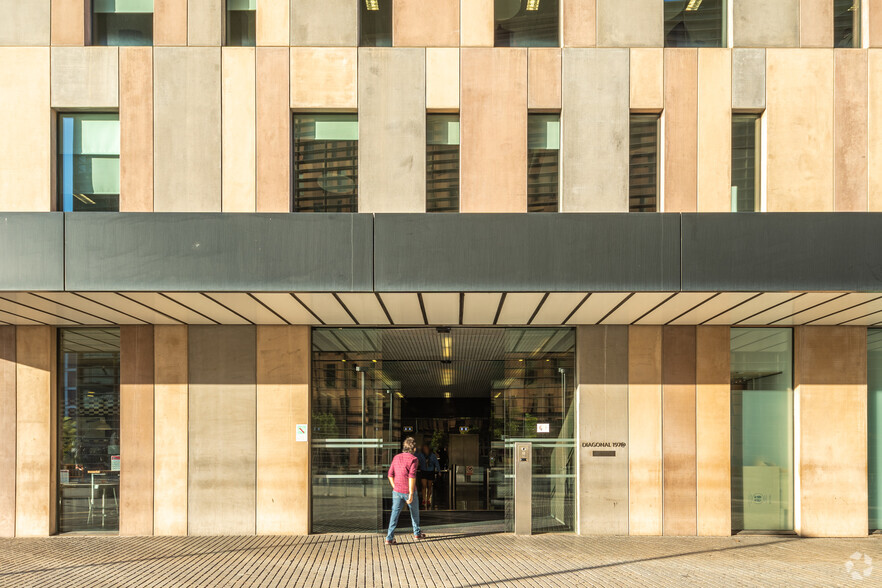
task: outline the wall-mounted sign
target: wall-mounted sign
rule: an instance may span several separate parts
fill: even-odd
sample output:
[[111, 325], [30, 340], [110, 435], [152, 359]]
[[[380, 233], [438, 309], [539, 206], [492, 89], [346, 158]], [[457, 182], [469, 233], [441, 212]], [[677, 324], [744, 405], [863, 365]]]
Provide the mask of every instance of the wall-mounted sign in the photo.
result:
[[308, 442], [308, 425], [304, 424], [296, 424], [296, 442]]
[[546, 423], [537, 423], [537, 433], [549, 433], [550, 431], [550, 424]]
[[63, 484], [68, 484], [69, 482], [69, 470], [60, 470], [60, 483]]
[[581, 444], [582, 448], [622, 448], [626, 447], [626, 442], [611, 442], [603, 441], [601, 442], [582, 442]]
[[120, 455], [112, 455], [110, 458], [111, 471], [120, 471]]

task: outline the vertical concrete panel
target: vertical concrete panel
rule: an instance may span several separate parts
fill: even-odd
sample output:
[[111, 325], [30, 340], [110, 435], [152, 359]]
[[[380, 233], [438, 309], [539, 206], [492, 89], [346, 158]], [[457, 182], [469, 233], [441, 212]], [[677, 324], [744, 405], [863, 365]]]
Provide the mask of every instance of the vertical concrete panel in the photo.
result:
[[731, 126], [732, 81], [731, 68], [731, 51], [727, 49], [707, 48], [698, 51], [698, 183], [697, 208], [699, 212], [729, 212], [731, 208]]
[[561, 77], [562, 73], [561, 52], [560, 48], [529, 48], [528, 53], [528, 109], [540, 109], [557, 110], [561, 109]]
[[188, 42], [188, 0], [154, 0], [154, 46], [186, 46]]
[[120, 333], [120, 436], [121, 465], [119, 507], [120, 511], [119, 530], [120, 535], [153, 535], [154, 502], [154, 326], [141, 326], [121, 326]]
[[290, 62], [289, 48], [257, 48], [257, 212], [290, 212], [291, 188], [290, 172], [291, 164], [291, 117], [289, 89]]
[[[222, 212], [256, 212], [256, 100], [255, 49], [247, 47], [223, 47], [222, 52], [222, 187]], [[287, 82], [284, 86], [287, 107]], [[287, 75], [287, 58], [283, 74]]]
[[188, 16], [187, 20], [188, 32], [188, 46], [219, 46], [223, 44], [224, 38], [224, 23], [225, 0], [188, 0], [187, 5]]
[[188, 527], [190, 535], [247, 535], [256, 533], [256, 341], [255, 328], [251, 326], [191, 326], [189, 330], [189, 477], [188, 490]]
[[678, 326], [664, 326], [663, 332], [662, 374], [663, 382], [663, 473], [664, 505], [663, 528], [665, 535], [695, 535], [697, 531], [696, 514], [697, 501], [696, 482], [696, 327]]
[[563, 47], [594, 47], [596, 43], [596, 0], [562, 0], [563, 42]]
[[664, 109], [664, 53], [662, 48], [639, 48], [630, 50], [630, 107], [632, 111], [647, 111], [656, 112]]
[[154, 210], [158, 212], [219, 212], [221, 207], [221, 93], [220, 48], [154, 48], [154, 154], [155, 176]]
[[3, 325], [0, 329], [0, 468], [5, 474], [0, 479], [0, 537], [13, 537], [15, 533], [16, 487], [16, 369], [16, 327]]
[[664, 47], [664, 4], [655, 0], [597, 0], [597, 47]]
[[439, 110], [458, 111], [460, 103], [460, 50], [451, 48], [426, 48], [426, 110]]
[[629, 51], [625, 49], [563, 49], [562, 130], [562, 184], [560, 210], [564, 212], [628, 212], [629, 163], [629, 118], [630, 110]]
[[55, 351], [56, 345], [54, 328], [46, 326], [25, 326], [16, 328], [16, 410], [15, 533], [18, 537], [51, 535], [55, 529], [55, 436], [56, 418]]
[[120, 212], [153, 212], [153, 200], [153, 49], [148, 47], [121, 47], [119, 51], [120, 172]]
[[842, 49], [834, 52], [834, 207], [834, 211], [851, 211], [866, 212], [868, 207], [868, 55], [865, 49]]
[[51, 45], [56, 46], [82, 46], [87, 43], [86, 34], [87, 29], [86, 22], [91, 15], [87, 13], [85, 0], [51, 0]]
[[766, 109], [766, 76], [765, 49], [733, 49], [732, 54], [732, 109], [762, 110]]
[[866, 536], [868, 532], [867, 443], [867, 330], [861, 327], [796, 327], [796, 382], [799, 455], [799, 534], [808, 537]]
[[829, 0], [800, 0], [799, 14], [800, 47], [833, 48], [833, 2]]
[[354, 47], [358, 46], [358, 17], [359, 3], [348, 0], [291, 0], [291, 45], [301, 47], [315, 46]]
[[869, 115], [868, 131], [869, 143], [868, 147], [869, 189], [869, 211], [882, 211], [882, 50], [872, 49], [868, 51], [868, 105]]
[[460, 18], [461, 40], [461, 47], [494, 47], [494, 0], [461, 0]]
[[627, 329], [629, 333], [628, 353], [629, 451], [629, 532], [633, 535], [663, 535], [662, 430], [662, 326], [632, 326]]
[[730, 327], [710, 327], [698, 326], [696, 330], [696, 445], [697, 533], [701, 536], [725, 536], [731, 534], [731, 483], [730, 418], [731, 405], [730, 396]]
[[735, 47], [798, 47], [800, 30], [800, 0], [775, 0], [771, 2], [764, 0], [736, 0], [733, 5], [733, 41]]
[[393, 45], [397, 47], [458, 47], [460, 43], [460, 0], [434, 0], [430, 5], [423, 0], [393, 0]]
[[289, 46], [291, 37], [290, 32], [291, 27], [290, 18], [291, 0], [260, 0], [257, 6], [256, 17], [256, 45], [261, 46]]
[[358, 75], [357, 64], [358, 60], [356, 48], [292, 47], [290, 51], [290, 106], [294, 109], [338, 109], [355, 110], [357, 106], [357, 81]]
[[51, 107], [56, 108], [107, 108], [114, 109], [119, 106], [119, 47], [52, 47], [51, 52]]
[[862, 4], [866, 4], [862, 14], [867, 16], [867, 22], [863, 29], [866, 33], [868, 38], [862, 42], [864, 47], [882, 47], [882, 0], [863, 0]]
[[309, 442], [296, 441], [296, 425], [305, 425], [309, 431], [309, 389], [310, 343], [309, 327], [300, 326], [257, 326], [257, 534], [305, 534], [309, 532], [310, 459]]
[[187, 535], [188, 480], [188, 326], [154, 326], [154, 361], [155, 439], [153, 523], [155, 535]]
[[0, 48], [0, 75], [5, 89], [0, 95], [0, 152], [3, 156], [0, 160], [0, 210], [11, 212], [51, 211], [54, 201], [52, 194], [52, 117], [50, 107], [50, 51], [48, 47]]
[[578, 434], [577, 445], [579, 453], [579, 533], [583, 535], [628, 535], [628, 509], [629, 449], [627, 445], [629, 432], [628, 415], [628, 326], [585, 326], [577, 328], [578, 378]]
[[0, 0], [0, 12], [3, 16], [0, 20], [0, 46], [47, 46], [50, 42], [50, 25], [51, 19], [50, 0]]
[[479, 49], [471, 48], [461, 50], [461, 185], [460, 212], [526, 212], [527, 146], [527, 49]]
[[665, 109], [663, 117], [664, 131], [664, 212], [697, 212], [698, 110], [698, 54], [696, 49], [665, 49]]
[[832, 211], [834, 198], [833, 162], [834, 156], [833, 134], [834, 100], [833, 49], [809, 49], [794, 51], [770, 49], [767, 54], [767, 207], [770, 212], [807, 212]]

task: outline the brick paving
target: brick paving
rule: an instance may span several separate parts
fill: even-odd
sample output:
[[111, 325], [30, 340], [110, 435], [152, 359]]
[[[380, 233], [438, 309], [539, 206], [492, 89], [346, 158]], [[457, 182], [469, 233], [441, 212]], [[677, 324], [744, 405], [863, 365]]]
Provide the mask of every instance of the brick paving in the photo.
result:
[[[0, 539], [0, 586], [29, 587], [94, 587], [275, 586], [427, 587], [526, 586], [548, 587], [601, 586], [606, 587], [659, 586], [882, 586], [882, 536], [854, 539], [805, 539], [783, 536], [741, 536], [730, 538], [586, 537], [548, 535], [520, 538], [509, 535], [434, 535], [418, 543], [401, 534], [398, 546], [386, 547], [380, 535], [319, 535], [307, 537], [183, 537], [175, 538], [66, 536], [38, 539]], [[853, 553], [868, 554], [877, 564], [874, 573], [860, 580], [852, 579], [845, 564]], [[863, 558], [850, 569], [861, 573], [867, 568]]]

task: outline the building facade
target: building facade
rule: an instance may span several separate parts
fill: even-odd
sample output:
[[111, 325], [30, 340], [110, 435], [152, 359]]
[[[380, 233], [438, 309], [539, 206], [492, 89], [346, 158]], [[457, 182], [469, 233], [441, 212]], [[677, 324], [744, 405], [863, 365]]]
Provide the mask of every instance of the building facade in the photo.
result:
[[882, 527], [882, 155], [882, 0], [0, 0], [0, 457], [0, 536], [37, 536], [73, 532], [137, 535], [268, 534], [379, 530], [389, 513], [385, 467], [403, 437], [413, 435], [443, 457], [429, 515], [442, 524], [456, 513], [511, 529], [514, 442], [532, 442], [534, 532], [704, 536], [756, 531], [858, 537]]

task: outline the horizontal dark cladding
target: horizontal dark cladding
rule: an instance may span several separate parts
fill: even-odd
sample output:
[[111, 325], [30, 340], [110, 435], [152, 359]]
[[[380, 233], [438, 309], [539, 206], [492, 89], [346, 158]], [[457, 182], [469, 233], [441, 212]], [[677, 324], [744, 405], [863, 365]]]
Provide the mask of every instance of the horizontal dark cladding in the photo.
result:
[[1, 213], [0, 218], [0, 291], [328, 291], [332, 292], [399, 291], [882, 291], [882, 213], [632, 214], [278, 214], [151, 213]]

